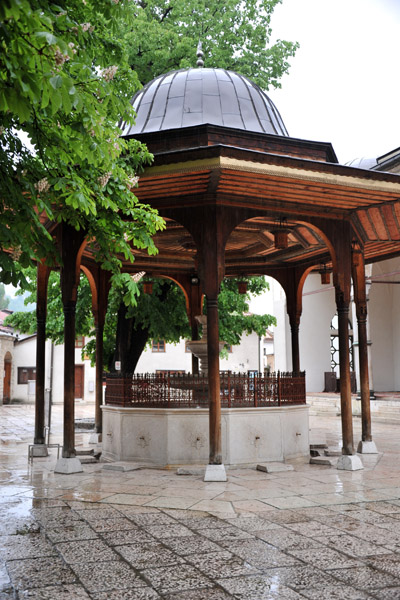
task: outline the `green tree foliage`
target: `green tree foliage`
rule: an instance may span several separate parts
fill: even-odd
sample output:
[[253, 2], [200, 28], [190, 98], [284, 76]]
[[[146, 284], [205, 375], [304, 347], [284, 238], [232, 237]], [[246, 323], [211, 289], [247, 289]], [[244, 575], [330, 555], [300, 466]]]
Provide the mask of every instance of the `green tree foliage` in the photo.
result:
[[[289, 67], [288, 59], [295, 54], [297, 43], [279, 41], [269, 47], [271, 15], [279, 0], [225, 0], [139, 0], [128, 2], [109, 0], [72, 0], [53, 7], [43, 0], [8, 0], [0, 8], [0, 17], [3, 21], [0, 38], [6, 60], [0, 59], [0, 115], [3, 120], [0, 141], [0, 169], [7, 175], [1, 180], [0, 211], [0, 238], [3, 247], [13, 247], [25, 266], [35, 251], [37, 256], [50, 255], [53, 249], [45, 244], [46, 236], [34, 207], [55, 221], [66, 220], [87, 230], [98, 243], [93, 248], [109, 267], [118, 271], [119, 263], [115, 253], [131, 258], [131, 243], [155, 251], [150, 235], [161, 223], [150, 209], [139, 205], [127, 186], [151, 158], [139, 142], [120, 140], [115, 125], [119, 118], [132, 119], [131, 109], [125, 104], [139, 85], [168, 70], [195, 66], [197, 41], [202, 40], [207, 66], [232, 69], [250, 77], [265, 89], [279, 86], [279, 80]], [[155, 282], [152, 296], [135, 296], [136, 289], [127, 273], [114, 282], [106, 323], [105, 354], [110, 366], [115, 355], [117, 329], [125, 334], [125, 348], [131, 347], [130, 360], [140, 352], [148, 339], [164, 339], [170, 343], [190, 335], [182, 292], [168, 281]], [[219, 299], [220, 317], [220, 338], [233, 345], [237, 344], [242, 333], [254, 331], [261, 335], [274, 319], [268, 315], [248, 315], [248, 297], [238, 295], [235, 280], [225, 280]], [[51, 279], [50, 299], [54, 290], [56, 310], [49, 305], [48, 335], [55, 341], [62, 342], [62, 314], [57, 280]], [[7, 273], [3, 277], [18, 278], [17, 267], [8, 255], [0, 252], [0, 265]], [[22, 331], [36, 326], [33, 315], [22, 317], [15, 313], [11, 322]], [[16, 129], [24, 130], [35, 147], [36, 155], [32, 155], [15, 134]], [[90, 313], [90, 296], [85, 282], [79, 293], [86, 316]], [[77, 333], [86, 335], [91, 326], [81, 319], [78, 299]], [[251, 278], [248, 291], [261, 292], [264, 280]], [[122, 221], [127, 214], [132, 218], [130, 222]], [[16, 228], [10, 227], [10, 219], [14, 219]]]
[[[46, 327], [46, 333], [47, 339], [51, 339], [55, 344], [62, 344], [64, 340], [64, 318], [60, 287], [60, 274], [56, 271], [52, 271], [49, 278], [48, 289], [48, 297]], [[93, 335], [94, 331], [94, 324], [91, 309], [91, 293], [89, 283], [85, 275], [81, 275], [78, 290], [76, 312], [76, 334], [86, 336]], [[20, 332], [27, 334], [32, 334], [36, 332], [36, 310], [29, 311], [16, 311], [7, 318], [6, 322]], [[24, 295], [24, 301], [25, 305], [36, 303], [36, 268], [29, 267], [25, 269], [23, 274], [27, 283], [25, 289], [21, 289], [15, 293], [20, 296]]]
[[127, 29], [126, 39], [130, 48], [129, 59], [131, 66], [138, 74], [140, 81], [144, 84], [159, 75], [174, 69], [192, 67], [196, 65], [196, 49], [198, 42], [202, 40], [206, 66], [231, 69], [249, 77], [265, 89], [272, 87], [280, 87], [279, 79], [290, 69], [288, 59], [294, 55], [299, 44], [280, 40], [270, 46], [271, 28], [271, 19], [274, 9], [283, 0], [223, 0], [137, 0], [136, 5], [137, 18]]
[[243, 334], [250, 334], [254, 332], [260, 336], [264, 336], [266, 329], [272, 325], [276, 325], [276, 318], [267, 314], [260, 315], [249, 313], [249, 301], [251, 296], [258, 296], [269, 290], [269, 285], [264, 277], [250, 277], [243, 280], [247, 282], [247, 292], [244, 294], [238, 294], [238, 280], [234, 278], [225, 278], [222, 283], [221, 288], [221, 292], [218, 299], [220, 339], [225, 341], [228, 345], [238, 345]]
[[3, 283], [0, 283], [0, 309], [8, 308], [10, 302], [10, 298], [6, 295], [6, 292], [5, 287]]
[[[115, 359], [122, 360], [123, 371], [133, 372], [144, 348], [152, 340], [164, 340], [168, 343], [176, 343], [182, 338], [190, 339], [191, 335], [183, 293], [177, 285], [167, 279], [154, 280], [152, 295], [140, 293], [135, 307], [121, 304], [121, 291], [114, 286], [110, 292], [104, 335], [104, 364], [112, 371]], [[250, 295], [259, 295], [268, 290], [268, 284], [263, 277], [252, 277], [247, 279], [248, 289], [247, 294], [238, 294], [237, 279], [228, 278], [223, 281], [219, 298], [220, 328], [220, 338], [230, 345], [238, 345], [242, 334], [255, 332], [259, 335], [264, 335], [266, 329], [277, 321], [271, 315], [256, 315], [249, 313], [249, 305]], [[63, 343], [63, 313], [60, 292], [59, 273], [52, 272], [49, 279], [46, 336], [57, 344]], [[76, 316], [76, 335], [94, 336], [94, 326], [91, 311], [91, 298], [89, 284], [86, 277], [82, 275], [78, 292]], [[36, 315], [34, 310], [30, 312], [16, 312], [7, 319], [7, 323], [23, 333], [33, 334], [36, 330]], [[36, 274], [34, 269], [26, 269], [25, 274], [29, 284], [30, 295], [25, 298], [26, 303], [35, 302], [36, 288]], [[82, 352], [89, 355], [94, 363], [95, 359], [95, 340], [91, 338]], [[138, 285], [142, 291], [142, 282]]]
[[109, 0], [70, 0], [52, 4], [44, 0], [3, 0], [0, 4], [0, 280], [16, 284], [23, 279], [22, 269], [36, 258], [46, 257], [47, 261], [55, 260], [55, 248], [48, 230], [42, 225], [46, 219], [55, 224], [64, 221], [87, 233], [95, 257], [118, 276], [122, 259], [133, 260], [132, 247], [148, 248], [149, 253], [156, 252], [151, 236], [164, 225], [154, 210], [139, 203], [133, 192], [142, 169], [152, 158], [145, 146], [134, 140], [127, 141], [120, 138], [119, 118], [132, 122], [135, 115], [128, 101], [139, 85], [138, 78], [127, 62], [128, 54], [126, 43], [119, 34], [122, 27], [133, 27], [135, 19], [134, 3]]

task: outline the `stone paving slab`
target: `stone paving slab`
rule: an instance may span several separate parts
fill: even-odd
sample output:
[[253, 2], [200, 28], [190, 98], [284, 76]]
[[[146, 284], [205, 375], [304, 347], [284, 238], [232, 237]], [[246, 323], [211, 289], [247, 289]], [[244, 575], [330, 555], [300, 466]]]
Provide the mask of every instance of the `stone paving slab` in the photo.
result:
[[[104, 470], [101, 465], [84, 465], [82, 474], [66, 475], [54, 473], [55, 455], [34, 460], [33, 465], [27, 464], [27, 446], [31, 441], [34, 411], [32, 406], [13, 405], [0, 408], [0, 434], [22, 426], [13, 442], [8, 436], [5, 450], [0, 444], [0, 599], [63, 600], [208, 600], [246, 599], [295, 600], [398, 600], [400, 596], [400, 492], [399, 479], [400, 447], [396, 425], [378, 424], [373, 430], [380, 455], [363, 457], [364, 471], [342, 472], [328, 466], [294, 462], [291, 470], [264, 472], [252, 468], [228, 470], [228, 482], [205, 483], [197, 469], [183, 477], [171, 471], [145, 468], [119, 471]], [[324, 440], [330, 446], [339, 445], [340, 421], [335, 417], [323, 418], [311, 419], [311, 439]], [[54, 406], [55, 431], [61, 431], [61, 407]], [[76, 443], [86, 447], [88, 432], [76, 435]], [[76, 407], [85, 418], [95, 407]], [[355, 422], [355, 436], [360, 435]]]

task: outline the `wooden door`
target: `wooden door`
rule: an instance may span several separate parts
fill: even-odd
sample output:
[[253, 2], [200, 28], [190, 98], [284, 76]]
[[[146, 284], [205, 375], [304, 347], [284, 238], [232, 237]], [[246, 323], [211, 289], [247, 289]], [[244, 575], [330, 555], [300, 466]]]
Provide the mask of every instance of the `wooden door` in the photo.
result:
[[77, 399], [83, 399], [84, 395], [84, 365], [75, 365], [75, 389], [74, 398]]
[[9, 361], [5, 361], [4, 364], [4, 370], [3, 391], [3, 402], [8, 403], [10, 402], [10, 398], [11, 378], [11, 362]]

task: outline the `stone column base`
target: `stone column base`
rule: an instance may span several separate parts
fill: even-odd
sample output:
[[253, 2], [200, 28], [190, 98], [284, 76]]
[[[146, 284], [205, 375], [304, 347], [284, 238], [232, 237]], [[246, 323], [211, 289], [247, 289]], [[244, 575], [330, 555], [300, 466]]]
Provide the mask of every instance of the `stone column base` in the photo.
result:
[[100, 433], [92, 433], [90, 436], [88, 444], [97, 444], [102, 442], [102, 434]]
[[54, 471], [56, 473], [69, 474], [78, 473], [83, 471], [82, 464], [78, 458], [74, 457], [75, 458], [62, 458], [57, 461]]
[[227, 477], [225, 468], [223, 464], [218, 465], [208, 464], [205, 471], [204, 480], [206, 482], [227, 482]]
[[39, 457], [47, 457], [48, 455], [48, 449], [46, 445], [44, 444], [34, 444], [29, 447], [30, 458]]
[[343, 455], [339, 457], [337, 464], [337, 469], [342, 470], [347, 470], [351, 471], [360, 470], [364, 468], [361, 460], [357, 455]]
[[378, 452], [374, 441], [360, 441], [357, 448], [357, 452], [363, 454], [378, 454]]

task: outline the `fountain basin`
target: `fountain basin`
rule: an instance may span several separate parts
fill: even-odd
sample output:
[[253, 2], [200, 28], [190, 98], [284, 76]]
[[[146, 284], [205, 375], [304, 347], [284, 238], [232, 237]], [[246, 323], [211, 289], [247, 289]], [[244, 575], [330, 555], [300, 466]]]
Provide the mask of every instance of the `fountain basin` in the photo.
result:
[[[117, 461], [131, 461], [160, 466], [173, 466], [185, 464], [207, 464], [209, 457], [209, 412], [207, 408], [146, 408], [111, 406], [102, 406], [103, 414], [103, 459]], [[309, 445], [308, 406], [304, 405], [240, 408], [225, 408], [221, 410], [222, 453], [224, 465], [248, 465], [272, 461], [280, 461], [309, 456]]]

